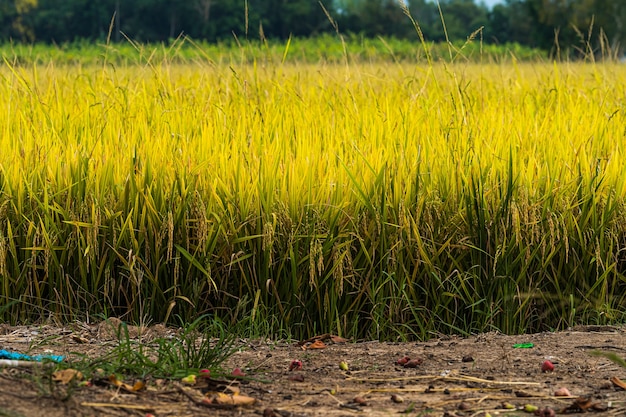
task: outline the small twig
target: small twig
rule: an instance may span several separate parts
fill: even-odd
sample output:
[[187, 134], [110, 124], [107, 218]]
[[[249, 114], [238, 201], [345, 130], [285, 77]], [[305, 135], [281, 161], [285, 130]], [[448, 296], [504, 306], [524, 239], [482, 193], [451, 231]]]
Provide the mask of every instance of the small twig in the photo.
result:
[[610, 350], [618, 350], [622, 351], [626, 350], [626, 348], [617, 346], [609, 345], [596, 346], [586, 345], [579, 345], [574, 347], [577, 349], [593, 349], [597, 350], [601, 349]]
[[328, 391], [325, 391], [329, 397], [336, 401], [339, 405], [343, 407], [345, 405], [339, 399]]
[[506, 413], [513, 413], [521, 411], [517, 409], [506, 410], [508, 409], [498, 409], [488, 410], [482, 409], [477, 411], [470, 415], [470, 417], [474, 417], [482, 415], [484, 415], [487, 413], [499, 414]]
[[366, 382], [385, 382], [398, 381], [415, 380], [428, 379], [432, 380], [455, 381], [474, 382], [487, 384], [504, 385], [528, 385], [539, 386], [543, 384], [536, 382], [510, 381], [504, 381], [490, 380], [467, 376], [462, 375], [458, 376], [450, 376], [442, 377], [438, 375], [414, 375], [416, 376], [389, 378], [355, 378], [348, 376], [344, 379], [348, 380]]
[[[428, 388], [421, 387], [416, 388], [375, 388], [364, 391], [361, 389], [351, 391], [370, 393], [394, 393], [401, 392], [408, 393], [423, 392]], [[446, 391], [453, 392], [469, 392], [500, 391], [500, 389], [496, 388], [441, 388], [439, 389], [431, 389], [427, 391], [430, 393], [442, 393]], [[350, 390], [343, 389], [343, 391], [349, 392]]]
[[178, 392], [184, 395], [195, 404], [199, 405], [203, 402], [201, 401], [196, 398], [183, 387], [177, 383], [173, 385], [176, 388]]
[[131, 409], [149, 412], [154, 410], [159, 406], [151, 405], [137, 405], [131, 404], [109, 403], [99, 403], [83, 402], [79, 405], [86, 407], [99, 407], [103, 408], [110, 407], [114, 408]]

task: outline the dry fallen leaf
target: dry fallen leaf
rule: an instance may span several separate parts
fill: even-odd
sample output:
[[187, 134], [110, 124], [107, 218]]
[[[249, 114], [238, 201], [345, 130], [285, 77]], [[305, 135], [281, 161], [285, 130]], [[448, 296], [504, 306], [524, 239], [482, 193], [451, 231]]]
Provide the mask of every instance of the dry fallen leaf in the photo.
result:
[[614, 385], [622, 389], [622, 390], [626, 390], [626, 383], [625, 383], [618, 378], [616, 377], [612, 377], [610, 380]]
[[315, 336], [305, 340], [298, 342], [298, 346], [303, 346], [309, 343], [312, 343], [318, 340], [323, 340], [331, 337], [332, 336], [328, 333], [325, 334], [316, 336]]
[[307, 347], [307, 349], [323, 349], [327, 347], [327, 345], [323, 342], [321, 340], [317, 340]]
[[589, 397], [578, 397], [574, 402], [575, 405], [581, 410], [586, 412], [594, 406], [594, 404]]
[[349, 341], [349, 339], [346, 339], [335, 335], [331, 335], [330, 338], [331, 339], [333, 343], [345, 343]]
[[333, 343], [344, 343], [349, 342], [349, 339], [346, 339], [336, 335], [331, 335], [330, 333], [326, 333], [324, 334], [312, 337], [308, 339], [298, 342], [298, 346], [303, 346], [309, 343], [314, 343], [318, 341], [322, 341], [330, 339]]
[[83, 375], [81, 372], [74, 369], [67, 369], [63, 370], [57, 371], [52, 374], [52, 381], [59, 382], [66, 385], [73, 380], [79, 381], [83, 379]]
[[109, 375], [109, 380], [112, 384], [125, 390], [131, 392], [136, 392], [144, 388], [145, 384], [141, 381], [136, 382], [133, 386], [130, 385], [118, 380], [115, 375], [111, 375], [110, 377]]
[[[560, 411], [561, 414], [569, 414], [573, 413], [594, 411], [603, 412], [607, 410], [607, 406], [604, 405], [598, 402], [592, 402], [591, 398], [585, 397], [578, 397], [574, 402], [574, 403]], [[553, 417], [554, 414], [546, 416], [549, 417]], [[540, 417], [546, 417], [545, 415]]]
[[217, 396], [211, 399], [207, 399], [203, 400], [212, 404], [226, 405], [237, 406], [242, 406], [253, 405], [256, 401], [256, 399], [248, 396], [237, 394], [231, 394], [217, 393]]

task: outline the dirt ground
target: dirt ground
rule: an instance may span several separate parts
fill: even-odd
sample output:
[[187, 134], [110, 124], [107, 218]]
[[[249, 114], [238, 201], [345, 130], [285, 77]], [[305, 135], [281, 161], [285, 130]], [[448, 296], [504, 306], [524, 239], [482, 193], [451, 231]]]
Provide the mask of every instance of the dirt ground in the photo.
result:
[[[108, 383], [69, 389], [61, 383], [41, 377], [42, 367], [0, 367], [0, 416], [249, 416], [281, 417], [292, 416], [385, 416], [405, 414], [415, 416], [551, 416], [551, 410], [558, 414], [615, 416], [626, 415], [626, 392], [618, 386], [626, 377], [626, 370], [603, 357], [592, 356], [590, 352], [597, 350], [626, 357], [626, 327], [584, 326], [562, 332], [511, 336], [489, 333], [466, 338], [444, 336], [421, 343], [392, 343], [343, 341], [323, 335], [306, 343], [263, 341], [238, 341], [238, 350], [223, 366], [227, 369], [239, 368], [246, 375], [240, 379], [201, 379], [194, 385], [185, 385], [180, 381], [146, 380], [146, 388], [136, 392], [129, 392]], [[95, 356], [114, 343], [114, 336], [97, 325], [13, 327], [0, 325], [0, 348], [17, 352], [60, 354], [80, 352]], [[144, 331], [142, 337], [174, 334], [173, 330], [157, 325]], [[216, 404], [217, 392], [224, 392], [223, 402], [246, 400], [255, 402], [249, 405]], [[403, 357], [413, 358], [415, 367], [400, 366], [397, 361]], [[553, 372], [542, 372], [542, 363], [548, 359], [554, 366]], [[555, 391], [566, 387], [572, 395], [555, 397]], [[539, 407], [535, 413], [522, 410], [527, 405]], [[521, 343], [533, 343], [531, 348], [513, 347]]]

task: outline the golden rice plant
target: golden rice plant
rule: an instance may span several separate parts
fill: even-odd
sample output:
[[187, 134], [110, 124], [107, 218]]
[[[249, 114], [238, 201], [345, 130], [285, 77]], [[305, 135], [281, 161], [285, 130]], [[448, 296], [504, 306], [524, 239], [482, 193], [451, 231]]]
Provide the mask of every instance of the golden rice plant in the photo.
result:
[[65, 320], [97, 314], [122, 316], [130, 320], [168, 321], [177, 315], [189, 321], [205, 312], [219, 317], [245, 333], [300, 337], [323, 331], [368, 338], [426, 338], [434, 332], [470, 332], [497, 329], [510, 333], [558, 328], [581, 322], [611, 322], [623, 319], [626, 232], [624, 162], [626, 68], [617, 64], [549, 63], [353, 63], [335, 64], [283, 63], [279, 60], [252, 63], [150, 63], [143, 65], [2, 66], [0, 72], [0, 292], [4, 320], [29, 321], [52, 317]]

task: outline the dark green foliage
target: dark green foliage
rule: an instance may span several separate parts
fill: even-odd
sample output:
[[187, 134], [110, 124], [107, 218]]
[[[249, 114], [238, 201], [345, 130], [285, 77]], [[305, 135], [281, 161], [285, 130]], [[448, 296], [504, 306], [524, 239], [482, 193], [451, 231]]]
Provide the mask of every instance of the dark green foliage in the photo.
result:
[[[413, 26], [397, 0], [338, 0], [321, 2], [314, 0], [191, 0], [187, 1], [143, 0], [130, 1], [112, 0], [95, 1], [79, 0], [8, 0], [0, 4], [0, 41], [34, 41], [59, 43], [83, 40], [103, 42], [108, 39], [119, 43], [126, 37], [141, 42], [160, 42], [176, 38], [183, 34], [192, 38], [212, 42], [237, 39], [282, 39], [316, 36], [337, 31], [367, 37], [384, 36], [418, 41]], [[620, 55], [626, 42], [625, 8], [610, 0], [569, 1], [563, 0], [507, 0], [491, 9], [473, 0], [409, 0], [406, 4], [412, 16], [419, 24], [427, 42], [463, 41], [478, 30], [484, 42], [497, 44], [516, 43], [549, 51], [562, 57], [575, 57], [605, 54]]]

